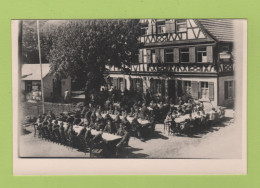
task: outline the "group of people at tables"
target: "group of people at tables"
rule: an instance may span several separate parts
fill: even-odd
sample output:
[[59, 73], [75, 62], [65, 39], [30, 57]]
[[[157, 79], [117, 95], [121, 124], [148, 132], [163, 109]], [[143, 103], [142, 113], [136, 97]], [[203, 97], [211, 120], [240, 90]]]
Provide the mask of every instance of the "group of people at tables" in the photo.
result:
[[99, 106], [93, 107], [90, 103], [89, 107], [83, 107], [80, 109], [78, 109], [73, 113], [62, 112], [57, 118], [51, 110], [49, 113], [38, 116], [36, 123], [39, 134], [41, 136], [47, 132], [48, 136], [54, 138], [58, 141], [62, 141], [62, 139], [71, 139], [72, 136], [77, 138], [82, 141], [87, 142], [91, 141], [98, 145], [101, 145], [103, 149], [110, 150], [120, 151], [124, 146], [127, 146], [131, 135], [139, 138], [143, 141], [149, 136], [154, 129], [154, 122], [153, 115], [147, 113], [144, 109], [140, 108], [137, 113], [132, 109], [128, 112], [127, 110], [123, 110], [117, 106], [109, 106], [109, 108], [103, 108], [103, 109]]
[[218, 109], [212, 108], [211, 112], [205, 113], [203, 103], [195, 100], [189, 100], [185, 103], [180, 99], [177, 106], [170, 102], [165, 104], [161, 103], [155, 103], [152, 99], [150, 103], [138, 101], [131, 107], [123, 107], [117, 103], [112, 103], [110, 100], [106, 101], [103, 107], [99, 106], [94, 106], [90, 103], [88, 107], [82, 107], [72, 114], [66, 113], [61, 113], [57, 118], [51, 110], [48, 114], [39, 115], [36, 124], [40, 134], [47, 131], [54, 137], [59, 139], [68, 138], [72, 135], [86, 141], [90, 141], [98, 143], [106, 147], [110, 144], [107, 143], [114, 143], [117, 151], [128, 145], [130, 136], [136, 137], [143, 141], [151, 136], [155, 127], [155, 123], [159, 123], [164, 120], [164, 124], [168, 126], [172, 131], [177, 124], [189, 123], [195, 126], [201, 125], [206, 126], [206, 124], [222, 118], [224, 115], [224, 111], [220, 108]]
[[203, 102], [196, 100], [189, 99], [187, 103], [186, 103], [181, 100], [179, 100], [179, 104], [178, 105], [174, 105], [174, 107], [170, 109], [165, 118], [164, 123], [165, 127], [163, 128], [169, 130], [169, 132], [175, 132], [173, 131], [179, 132], [183, 131], [182, 132], [194, 130], [199, 130], [208, 128], [209, 126], [223, 118], [225, 114], [224, 108], [220, 107], [216, 108], [212, 107], [211, 109], [206, 112], [205, 111], [204, 107]]

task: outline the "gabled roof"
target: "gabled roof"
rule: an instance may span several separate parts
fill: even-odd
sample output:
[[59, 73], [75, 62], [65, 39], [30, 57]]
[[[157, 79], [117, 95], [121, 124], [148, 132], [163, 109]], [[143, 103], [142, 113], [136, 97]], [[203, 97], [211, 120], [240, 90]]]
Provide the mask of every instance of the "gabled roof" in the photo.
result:
[[233, 21], [230, 19], [198, 19], [199, 22], [202, 28], [203, 27], [205, 29], [208, 34], [216, 40], [219, 41], [228, 42], [232, 42], [234, 39], [234, 34]]
[[[41, 73], [40, 64], [23, 64], [22, 66], [22, 70], [21, 72], [22, 76], [22, 80], [41, 80]], [[43, 78], [49, 73], [50, 69], [50, 64], [42, 64], [42, 76]]]

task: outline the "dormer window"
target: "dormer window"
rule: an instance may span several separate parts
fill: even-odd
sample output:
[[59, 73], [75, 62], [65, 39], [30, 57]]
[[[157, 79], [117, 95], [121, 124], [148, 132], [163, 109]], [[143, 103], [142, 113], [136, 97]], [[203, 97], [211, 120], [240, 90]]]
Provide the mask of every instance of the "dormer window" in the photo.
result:
[[187, 24], [186, 20], [182, 19], [183, 20], [176, 20], [176, 32], [186, 32], [187, 30]]

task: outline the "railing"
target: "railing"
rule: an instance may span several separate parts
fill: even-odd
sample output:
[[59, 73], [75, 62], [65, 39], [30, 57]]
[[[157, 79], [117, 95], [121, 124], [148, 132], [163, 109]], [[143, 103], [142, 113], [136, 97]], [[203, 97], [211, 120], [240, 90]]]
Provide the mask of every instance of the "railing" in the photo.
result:
[[221, 62], [217, 65], [220, 65], [218, 67], [218, 71], [221, 73], [230, 73], [234, 72], [234, 66], [233, 62]]
[[[197, 73], [195, 72], [202, 73], [215, 73], [217, 72], [215, 67], [213, 63], [142, 63], [138, 64], [132, 65], [130, 67], [126, 67], [124, 68], [129, 68], [132, 73], [143, 73], [147, 72], [164, 73], [173, 73], [171, 72], [177, 73], [179, 72], [180, 73], [184, 72], [189, 73]], [[112, 66], [106, 68], [111, 72], [116, 72], [121, 71], [121, 69]]]

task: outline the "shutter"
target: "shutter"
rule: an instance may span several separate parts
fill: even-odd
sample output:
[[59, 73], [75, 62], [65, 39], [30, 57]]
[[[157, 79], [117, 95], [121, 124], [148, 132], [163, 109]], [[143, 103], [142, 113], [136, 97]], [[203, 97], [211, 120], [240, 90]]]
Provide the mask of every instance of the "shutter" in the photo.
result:
[[151, 63], [151, 50], [147, 50], [147, 63]]
[[154, 24], [156, 23], [152, 24], [152, 34], [156, 34], [157, 33], [156, 30], [156, 24]]
[[164, 49], [160, 49], [160, 63], [164, 63], [165, 62], [164, 59]]
[[228, 99], [228, 82], [226, 80], [224, 83], [224, 91], [225, 99]]
[[198, 99], [199, 97], [199, 83], [195, 81], [192, 81], [191, 84], [191, 95], [193, 99]]
[[206, 48], [207, 52], [207, 61], [210, 63], [214, 62], [213, 61], [213, 50], [212, 46], [207, 46], [207, 50]]
[[118, 78], [117, 81], [117, 87], [120, 91], [121, 89], [121, 85], [120, 84], [121, 78]]
[[166, 29], [166, 33], [174, 33], [175, 31], [175, 25], [173, 21], [166, 21], [165, 23]]
[[165, 80], [161, 80], [161, 92], [162, 96], [165, 96]]
[[123, 91], [125, 91], [126, 85], [126, 81], [127, 80], [123, 79]]
[[174, 48], [174, 63], [179, 63], [179, 48]]
[[209, 91], [209, 97], [210, 101], [214, 101], [214, 82], [210, 82], [208, 83]]
[[170, 26], [170, 21], [166, 21], [165, 23], [166, 33], [171, 33]]
[[150, 79], [150, 90], [153, 94], [154, 93], [153, 84], [153, 79]]
[[189, 59], [191, 63], [195, 63], [196, 61], [195, 47], [190, 47], [189, 50]]
[[115, 78], [113, 78], [113, 87], [116, 88], [117, 88], [117, 79]]
[[156, 63], [159, 63], [160, 53], [160, 49], [156, 48], [158, 49], [155, 49], [155, 53]]
[[140, 85], [141, 91], [143, 94], [143, 79], [140, 79]]
[[149, 36], [150, 35], [152, 34], [152, 28], [153, 30], [152, 25], [150, 22], [148, 26], [148, 31], [147, 31]]
[[143, 50], [141, 49], [140, 48], [138, 57], [139, 59], [139, 63], [143, 63]]

